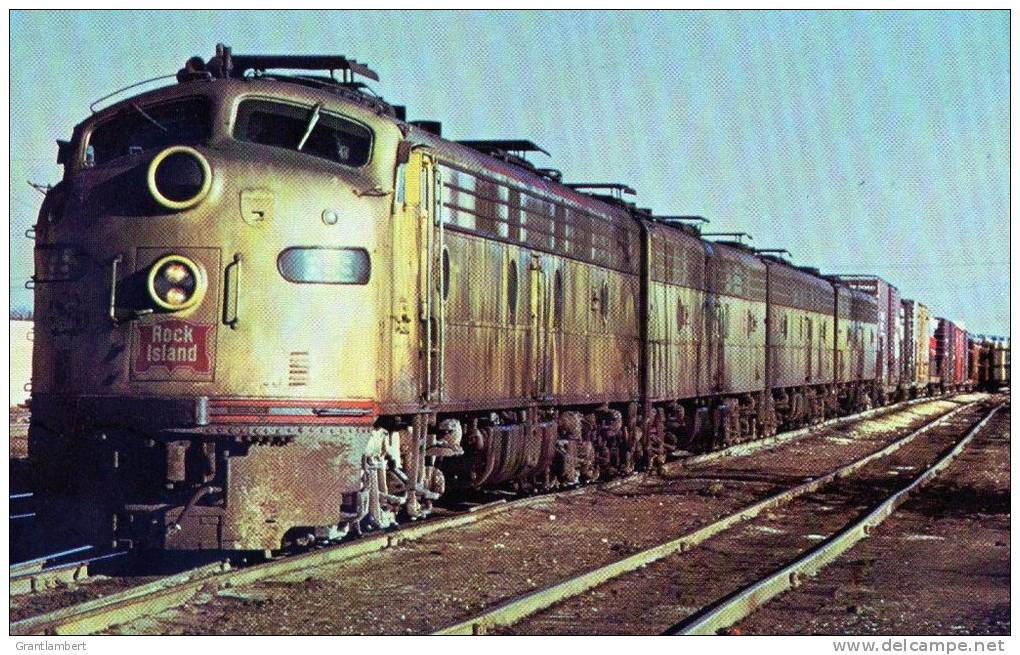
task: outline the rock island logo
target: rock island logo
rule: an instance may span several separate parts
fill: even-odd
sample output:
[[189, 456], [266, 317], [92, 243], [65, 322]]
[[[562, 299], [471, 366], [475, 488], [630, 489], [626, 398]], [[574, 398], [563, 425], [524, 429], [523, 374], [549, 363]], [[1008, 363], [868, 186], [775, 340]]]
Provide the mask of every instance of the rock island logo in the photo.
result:
[[135, 363], [135, 371], [144, 372], [155, 367], [162, 367], [172, 372], [175, 368], [186, 368], [198, 373], [209, 373], [211, 364], [208, 349], [208, 335], [213, 326], [196, 324], [179, 320], [169, 320], [158, 323], [138, 326], [139, 336], [139, 346]]

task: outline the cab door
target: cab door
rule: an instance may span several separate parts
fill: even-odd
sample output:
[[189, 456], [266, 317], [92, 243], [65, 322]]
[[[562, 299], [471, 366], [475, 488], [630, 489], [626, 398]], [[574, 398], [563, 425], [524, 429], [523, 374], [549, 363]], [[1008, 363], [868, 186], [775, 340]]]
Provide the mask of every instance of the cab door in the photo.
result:
[[530, 324], [530, 351], [531, 389], [532, 397], [540, 399], [550, 395], [550, 360], [549, 297], [547, 272], [543, 270], [540, 254], [532, 254], [529, 270]]
[[717, 294], [706, 293], [705, 299], [704, 328], [705, 342], [707, 393], [717, 393], [723, 391], [725, 382], [725, 327], [724, 306]]
[[410, 163], [418, 171], [419, 238], [419, 319], [421, 326], [421, 345], [422, 357], [421, 394], [424, 401], [429, 404], [441, 402], [444, 396], [445, 348], [446, 325], [445, 320], [445, 290], [449, 283], [449, 256], [446, 249], [441, 207], [441, 178], [434, 157], [426, 151], [419, 151]]
[[811, 382], [813, 377], [814, 351], [813, 319], [805, 316], [804, 320], [806, 324], [806, 361], [805, 382]]

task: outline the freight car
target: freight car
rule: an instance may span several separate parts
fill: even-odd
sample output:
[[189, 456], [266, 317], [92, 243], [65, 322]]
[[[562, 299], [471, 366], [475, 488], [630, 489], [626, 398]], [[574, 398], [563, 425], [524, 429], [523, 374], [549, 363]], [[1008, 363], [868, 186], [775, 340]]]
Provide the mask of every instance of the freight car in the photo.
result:
[[1010, 340], [1006, 338], [991, 338], [991, 344], [987, 347], [990, 352], [986, 388], [993, 390], [998, 390], [1009, 386], [1011, 374], [1010, 349]]
[[[694, 229], [628, 204], [624, 184], [564, 184], [556, 171], [535, 168], [523, 156], [539, 147], [526, 140], [451, 142], [434, 122], [406, 122], [402, 110], [365, 91], [356, 76], [378, 79], [368, 67], [340, 56], [234, 56], [222, 45], [211, 60], [190, 59], [178, 74], [178, 83], [118, 102], [87, 117], [58, 148], [65, 178], [46, 196], [37, 227], [31, 457], [51, 525], [72, 540], [137, 548], [268, 550], [423, 516], [448, 487], [546, 489], [657, 466], [671, 449], [706, 450], [882, 402], [896, 376], [888, 316], [890, 300], [736, 243], [706, 242]], [[330, 71], [329, 75], [276, 73], [280, 70]]]
[[996, 391], [1009, 385], [1010, 351], [1008, 338], [994, 337], [979, 335], [969, 335], [971, 367], [970, 372], [970, 379], [976, 387], [985, 390]]
[[936, 317], [936, 326], [934, 335], [935, 343], [935, 372], [933, 378], [944, 392], [970, 388], [969, 373], [969, 363], [967, 333], [963, 328], [947, 318]]
[[901, 308], [903, 332], [901, 354], [901, 375], [907, 393], [911, 398], [930, 394], [930, 356], [929, 329], [930, 317], [928, 308], [917, 300], [903, 299]]

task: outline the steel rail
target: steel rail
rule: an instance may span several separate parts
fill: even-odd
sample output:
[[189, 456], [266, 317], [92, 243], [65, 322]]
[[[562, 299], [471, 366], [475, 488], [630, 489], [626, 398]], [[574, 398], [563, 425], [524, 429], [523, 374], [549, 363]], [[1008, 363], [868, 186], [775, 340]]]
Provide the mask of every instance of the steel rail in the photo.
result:
[[727, 457], [737, 457], [749, 455], [753, 453], [789, 443], [811, 435], [821, 429], [840, 426], [890, 414], [920, 403], [943, 400], [950, 401], [950, 398], [922, 397], [864, 411], [856, 414], [829, 419], [822, 422], [761, 439], [737, 444], [712, 452], [686, 457], [679, 460], [679, 464], [685, 467], [703, 464]]
[[39, 634], [91, 634], [107, 628], [184, 604], [201, 590], [241, 586], [265, 579], [345, 561], [427, 536], [440, 531], [466, 525], [512, 509], [549, 501], [550, 495], [530, 497], [508, 502], [502, 500], [472, 508], [462, 513], [410, 526], [388, 533], [379, 533], [354, 541], [240, 569], [232, 569], [224, 562], [201, 567], [101, 598], [12, 623], [9, 632], [16, 635]]
[[[510, 501], [501, 500], [472, 508], [465, 512], [412, 525], [390, 532], [370, 535], [357, 540], [236, 570], [223, 563], [200, 567], [77, 605], [67, 607], [11, 623], [10, 635], [43, 634], [89, 634], [184, 604], [201, 590], [246, 585], [265, 579], [345, 561], [427, 536], [443, 530], [464, 526], [509, 510], [602, 489], [607, 489], [640, 479], [646, 474], [635, 474], [618, 480]], [[869, 419], [877, 413], [891, 412], [917, 402], [938, 401], [938, 398], [922, 398], [833, 420], [804, 429], [810, 431], [829, 426], [836, 421], [847, 423]], [[788, 432], [771, 438], [770, 446], [779, 445]], [[739, 447], [745, 448], [750, 444], [739, 444], [722, 452], [736, 453]], [[944, 419], [961, 409], [942, 415], [940, 421]], [[807, 433], [797, 430], [798, 437]]]
[[60, 584], [68, 584], [83, 580], [89, 576], [89, 566], [96, 562], [110, 559], [126, 555], [129, 551], [114, 552], [45, 567], [46, 561], [33, 567], [20, 568], [16, 571], [12, 566], [9, 579], [10, 596], [27, 594], [54, 587]]
[[977, 424], [945, 455], [907, 486], [891, 496], [863, 518], [848, 528], [832, 536], [793, 562], [770, 575], [709, 606], [686, 620], [670, 628], [666, 634], [685, 635], [709, 635], [735, 624], [777, 596], [800, 585], [804, 578], [817, 575], [820, 570], [865, 538], [913, 494], [933, 479], [956, 459], [1005, 403], [1001, 403], [994, 408]]
[[628, 557], [497, 605], [477, 615], [432, 633], [439, 635], [473, 635], [484, 634], [495, 628], [508, 627], [559, 602], [578, 595], [617, 577], [674, 554], [684, 552], [741, 523], [756, 517], [765, 511], [784, 505], [797, 498], [813, 492], [839, 479], [850, 475], [873, 461], [890, 455], [920, 436], [965, 410], [977, 405], [982, 401], [975, 401], [963, 405], [944, 414], [881, 449], [827, 474], [757, 502], [695, 531], [637, 553]]
[[[11, 623], [10, 634], [15, 635], [46, 634], [87, 634], [103, 629], [102, 622], [106, 612], [115, 611], [117, 607], [124, 606], [129, 608], [132, 600], [145, 603], [159, 592], [185, 586], [190, 582], [208, 578], [224, 570], [224, 563], [215, 563], [130, 588], [121, 592]], [[157, 612], [174, 606], [154, 604], [152, 611], [144, 614]], [[89, 631], [88, 626], [99, 626]], [[186, 602], [190, 595], [180, 602]]]
[[47, 554], [27, 560], [12, 564], [9, 567], [11, 574], [13, 575], [22, 570], [35, 568], [44, 566], [48, 561], [58, 559], [65, 556], [79, 553], [93, 548], [93, 545], [84, 545], [53, 553]]

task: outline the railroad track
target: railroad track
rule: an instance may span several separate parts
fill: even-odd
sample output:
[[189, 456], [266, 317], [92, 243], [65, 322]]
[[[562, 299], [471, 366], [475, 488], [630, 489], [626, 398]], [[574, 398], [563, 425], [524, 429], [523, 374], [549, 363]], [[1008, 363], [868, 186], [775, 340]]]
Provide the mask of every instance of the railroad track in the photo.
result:
[[[955, 409], [877, 451], [824, 475], [757, 502], [695, 531], [634, 554], [622, 560], [586, 572], [503, 603], [433, 633], [443, 635], [474, 635], [512, 630], [516, 634], [547, 634], [549, 626], [569, 625], [572, 633], [585, 633], [585, 603], [581, 600], [568, 609], [561, 605], [578, 600], [584, 593], [611, 582], [620, 584], [602, 597], [610, 604], [626, 594], [625, 578], [637, 571], [666, 561], [670, 562], [648, 576], [674, 573], [682, 558], [692, 558], [697, 551], [709, 550], [716, 539], [760, 518], [773, 518], [756, 527], [767, 533], [797, 532], [804, 527], [796, 521], [805, 511], [789, 513], [791, 520], [777, 522], [771, 513], [798, 502], [810, 511], [820, 505], [805, 502], [831, 486], [836, 485], [917, 442], [920, 435], [936, 430], [949, 434], [959, 428], [949, 425], [952, 419], [976, 410], [983, 403], [975, 402]], [[907, 485], [897, 490], [860, 517], [856, 517], [844, 528], [839, 519], [826, 521], [841, 526], [828, 535], [808, 535], [824, 540], [786, 564], [716, 600], [709, 601], [666, 629], [665, 634], [715, 634], [739, 622], [771, 599], [800, 584], [806, 577], [814, 575], [866, 536], [908, 498], [947, 467], [1005, 404], [1000, 402], [969, 429]], [[710, 562], [724, 568], [732, 555], [725, 545], [716, 545], [714, 553], [702, 553], [698, 570], [717, 576], [726, 569], [705, 565]], [[602, 612], [586, 620], [595, 633], [611, 632], [615, 616]], [[636, 621], [655, 613], [650, 602], [626, 610]], [[680, 594], [683, 599], [666, 601], [690, 609], [690, 599], [699, 596], [698, 592]], [[645, 596], [640, 580], [631, 582], [631, 597]], [[746, 546], [744, 556], [764, 553], [762, 547]], [[544, 621], [530, 620], [543, 612], [547, 615]], [[546, 611], [560, 605], [559, 614]], [[668, 586], [673, 590], [678, 583], [673, 579]], [[897, 469], [888, 470], [895, 476]]]
[[[589, 493], [596, 489], [611, 489], [648, 476], [640, 474], [621, 480], [505, 502], [501, 501], [473, 508], [466, 512], [413, 524], [393, 532], [370, 535], [360, 539], [240, 569], [232, 569], [224, 563], [210, 565], [135, 587], [97, 599], [12, 623], [12, 634], [83, 634], [96, 632], [171, 608], [180, 606], [204, 590], [246, 586], [259, 581], [329, 566], [381, 551], [443, 531], [465, 526], [517, 509], [549, 502], [553, 499]], [[730, 456], [740, 456], [790, 443], [823, 429], [843, 426], [899, 411], [919, 402], [932, 402], [931, 399], [921, 399], [838, 419], [750, 444], [740, 444], [724, 450], [682, 460], [680, 466], [695, 466]], [[935, 421], [941, 421], [965, 408], [959, 408]]]
[[63, 551], [45, 555], [10, 565], [9, 570], [9, 587], [11, 596], [21, 595], [55, 589], [84, 581], [89, 578], [89, 567], [95, 563], [127, 555], [127, 551], [117, 551], [84, 557], [77, 556], [92, 549], [92, 545], [84, 545]]

